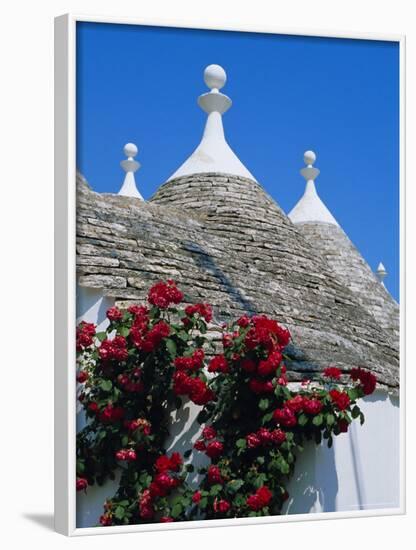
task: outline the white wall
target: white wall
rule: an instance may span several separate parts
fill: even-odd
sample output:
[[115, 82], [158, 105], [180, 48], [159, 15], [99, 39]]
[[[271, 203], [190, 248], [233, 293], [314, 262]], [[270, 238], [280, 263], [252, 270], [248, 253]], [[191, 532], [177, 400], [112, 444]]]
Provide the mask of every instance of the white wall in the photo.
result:
[[349, 434], [341, 434], [334, 438], [334, 446], [329, 450], [325, 442], [318, 447], [310, 442], [298, 457], [295, 474], [288, 484], [289, 499], [283, 511], [290, 514], [314, 512], [349, 511], [370, 509], [399, 507], [399, 451], [400, 447], [399, 436], [399, 403], [397, 397], [390, 397], [384, 392], [379, 391], [363, 399], [360, 404], [365, 416], [365, 422], [362, 427], [357, 420], [350, 427]]

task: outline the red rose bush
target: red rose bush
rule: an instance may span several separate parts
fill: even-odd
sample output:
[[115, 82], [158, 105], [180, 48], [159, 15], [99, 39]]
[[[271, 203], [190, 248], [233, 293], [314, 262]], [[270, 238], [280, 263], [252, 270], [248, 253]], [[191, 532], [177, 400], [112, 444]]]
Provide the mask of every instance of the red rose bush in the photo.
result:
[[[108, 328], [100, 333], [93, 324], [81, 321], [76, 332], [78, 394], [87, 419], [87, 426], [77, 434], [77, 491], [88, 492], [90, 485], [103, 483], [120, 472], [119, 487], [115, 494], [107, 499], [99, 523], [103, 526], [279, 514], [288, 495], [285, 484], [295, 468], [296, 455], [308, 440], [332, 445], [334, 436], [347, 432], [352, 421], [357, 418], [365, 422], [356, 400], [375, 391], [376, 379], [372, 373], [358, 367], [345, 374], [334, 365], [323, 369], [321, 378], [292, 385], [288, 383], [290, 333], [275, 320], [264, 315], [244, 316], [223, 328], [221, 349], [213, 350], [205, 336], [213, 315], [211, 305], [204, 303], [192, 304], [180, 309], [184, 296], [173, 281], [155, 283], [148, 292], [148, 305], [132, 305], [124, 311], [112, 306], [107, 312]], [[181, 408], [185, 399], [202, 408], [197, 419], [204, 426], [198, 439], [182, 456], [176, 452], [166, 454], [164, 449], [169, 433], [171, 410]], [[199, 469], [201, 483], [196, 491], [187, 484], [187, 474], [193, 471], [193, 464], [183, 464], [192, 452], [205, 454], [211, 465]]]

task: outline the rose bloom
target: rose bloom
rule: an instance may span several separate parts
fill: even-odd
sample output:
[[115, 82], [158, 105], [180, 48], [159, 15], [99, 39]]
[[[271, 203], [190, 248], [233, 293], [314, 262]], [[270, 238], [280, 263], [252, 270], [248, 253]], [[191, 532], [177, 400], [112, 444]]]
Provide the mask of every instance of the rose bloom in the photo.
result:
[[103, 526], [111, 526], [112, 524], [112, 518], [110, 514], [102, 514], [99, 519], [99, 523]]
[[76, 490], [79, 491], [84, 490], [88, 487], [88, 483], [87, 479], [83, 478], [77, 478], [76, 483]]
[[304, 411], [305, 412], [309, 414], [316, 415], [320, 413], [323, 407], [323, 404], [317, 399], [309, 399], [305, 398], [304, 401], [303, 407]]
[[77, 379], [78, 383], [84, 383], [88, 378], [88, 373], [85, 371], [80, 371], [77, 375]]
[[164, 516], [162, 517], [161, 517], [160, 521], [161, 523], [165, 523], [174, 522], [174, 519], [172, 517], [168, 516]]
[[219, 513], [226, 513], [230, 508], [230, 503], [227, 501], [223, 499], [219, 500], [215, 499], [213, 507], [214, 508], [214, 512]]
[[274, 420], [280, 424], [287, 427], [294, 427], [297, 423], [297, 419], [293, 411], [286, 407], [282, 409], [276, 409], [273, 414]]
[[270, 442], [271, 440], [271, 432], [265, 428], [260, 428], [257, 432], [257, 436], [262, 444], [266, 444]]
[[285, 432], [280, 429], [276, 429], [271, 432], [271, 439], [273, 443], [279, 445], [283, 443], [286, 439], [286, 435]]
[[222, 479], [220, 468], [217, 466], [211, 465], [208, 469], [208, 480], [210, 484], [222, 484], [223, 482], [223, 477]]
[[121, 311], [116, 307], [111, 307], [113, 308], [108, 309], [106, 314], [108, 319], [111, 321], [118, 321], [122, 319], [123, 315]]
[[195, 449], [199, 451], [205, 451], [206, 449], [205, 442], [201, 439], [199, 439], [195, 442], [194, 447]]
[[212, 426], [208, 426], [203, 429], [202, 434], [203, 439], [208, 440], [214, 439], [216, 435], [216, 431]]
[[161, 472], [165, 472], [169, 470], [170, 468], [170, 460], [168, 456], [167, 455], [163, 455], [159, 457], [158, 457], [155, 463], [155, 467], [156, 471]]
[[339, 419], [338, 422], [338, 426], [340, 430], [341, 433], [345, 433], [348, 432], [349, 424], [347, 420], [343, 419]]
[[246, 438], [247, 446], [252, 449], [255, 448], [256, 448], [261, 445], [261, 441], [259, 437], [258, 437], [256, 433], [252, 433], [246, 436]]
[[173, 471], [178, 471], [182, 465], [183, 462], [182, 457], [179, 452], [173, 452], [169, 460], [170, 466], [170, 470]]
[[214, 357], [213, 357], [209, 364], [208, 369], [209, 372], [220, 372], [225, 373], [229, 372], [229, 367], [226, 358], [222, 355], [218, 355]]
[[348, 407], [350, 403], [350, 399], [347, 393], [338, 391], [339, 390], [334, 389], [329, 392], [332, 401], [338, 406], [339, 410], [343, 411], [344, 410]]
[[302, 410], [304, 402], [304, 397], [300, 395], [296, 395], [294, 398], [290, 399], [285, 402], [284, 406], [289, 408], [292, 411], [296, 413]]
[[326, 377], [334, 379], [339, 379], [341, 375], [341, 370], [336, 367], [328, 367], [324, 369], [323, 373]]
[[214, 459], [221, 455], [224, 447], [222, 443], [218, 441], [214, 441], [207, 444], [206, 449], [206, 453], [209, 458]]
[[200, 491], [197, 491], [193, 494], [192, 499], [193, 503], [198, 504], [200, 501], [202, 497], [202, 495]]

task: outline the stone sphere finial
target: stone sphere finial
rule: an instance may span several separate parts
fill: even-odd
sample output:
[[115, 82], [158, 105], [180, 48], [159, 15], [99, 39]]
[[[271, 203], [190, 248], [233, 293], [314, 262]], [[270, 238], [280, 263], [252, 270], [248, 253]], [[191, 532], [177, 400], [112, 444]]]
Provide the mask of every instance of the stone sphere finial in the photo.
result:
[[227, 78], [225, 70], [220, 66], [215, 64], [211, 64], [205, 68], [204, 73], [204, 81], [208, 88], [213, 89], [219, 90], [225, 85]]
[[313, 151], [309, 150], [304, 152], [304, 161], [306, 165], [311, 166], [315, 163], [316, 159], [316, 155]]
[[136, 156], [138, 152], [138, 149], [136, 145], [132, 143], [126, 143], [123, 149], [124, 153], [127, 157], [132, 158]]

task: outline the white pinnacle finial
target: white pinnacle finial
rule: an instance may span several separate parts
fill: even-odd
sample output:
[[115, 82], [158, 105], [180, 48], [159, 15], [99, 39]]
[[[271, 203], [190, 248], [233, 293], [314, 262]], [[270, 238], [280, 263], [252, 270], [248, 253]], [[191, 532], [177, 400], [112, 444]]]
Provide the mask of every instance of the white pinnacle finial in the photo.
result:
[[198, 104], [204, 112], [208, 115], [202, 139], [199, 145], [192, 154], [167, 181], [188, 175], [202, 173], [222, 173], [245, 177], [255, 181], [254, 177], [241, 162], [229, 146], [225, 138], [222, 120], [222, 116], [232, 105], [231, 99], [220, 91], [224, 86], [227, 80], [226, 72], [220, 65], [212, 64], [204, 69], [204, 81], [210, 91], [199, 96]]
[[293, 223], [305, 223], [312, 222], [332, 224], [338, 226], [337, 222], [320, 198], [316, 190], [315, 184], [315, 180], [321, 172], [313, 166], [316, 160], [316, 155], [311, 149], [304, 152], [304, 163], [307, 165], [299, 171], [306, 181], [306, 188], [303, 196], [288, 215]]
[[138, 198], [144, 200], [137, 188], [136, 185], [134, 173], [140, 168], [140, 163], [133, 159], [138, 154], [138, 149], [136, 145], [132, 143], [126, 143], [123, 149], [124, 153], [127, 157], [127, 159], [124, 159], [120, 164], [123, 169], [126, 173], [124, 181], [122, 186], [118, 194], [120, 195]]
[[205, 68], [204, 73], [204, 80], [208, 88], [210, 88], [212, 91], [221, 89], [225, 85], [227, 78], [225, 70], [220, 66], [215, 64], [211, 64]]
[[312, 167], [316, 160], [316, 155], [313, 151], [309, 150], [304, 152], [304, 161], [306, 165], [300, 172], [306, 181], [313, 181], [317, 178], [320, 173], [319, 169]]
[[376, 272], [376, 276], [379, 282], [384, 286], [384, 282], [383, 282], [388, 273], [385, 268], [382, 262], [380, 262], [377, 268]]

